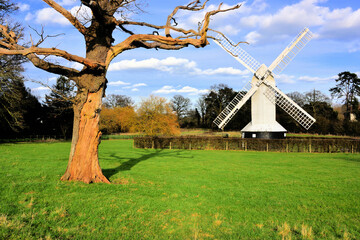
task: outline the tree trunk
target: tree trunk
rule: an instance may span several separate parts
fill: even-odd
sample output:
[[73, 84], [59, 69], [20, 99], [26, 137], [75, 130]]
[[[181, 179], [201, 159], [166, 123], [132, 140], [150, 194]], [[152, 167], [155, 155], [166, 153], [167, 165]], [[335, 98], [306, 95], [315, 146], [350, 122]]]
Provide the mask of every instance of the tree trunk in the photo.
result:
[[83, 91], [79, 91], [76, 97], [76, 102], [74, 106], [74, 122], [72, 143], [68, 165], [65, 173], [60, 179], [64, 181], [68, 180], [81, 181], [87, 183], [94, 183], [99, 182], [110, 183], [108, 179], [103, 174], [98, 161], [98, 146], [100, 142], [101, 133], [99, 129], [99, 120], [103, 94], [105, 89], [101, 87], [95, 92]]

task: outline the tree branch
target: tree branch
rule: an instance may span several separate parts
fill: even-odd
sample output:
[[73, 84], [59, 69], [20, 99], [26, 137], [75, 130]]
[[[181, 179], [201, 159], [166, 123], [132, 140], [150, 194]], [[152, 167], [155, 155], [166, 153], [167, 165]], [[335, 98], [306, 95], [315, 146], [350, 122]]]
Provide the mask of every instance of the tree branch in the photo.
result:
[[[206, 13], [201, 27], [199, 27], [199, 31], [191, 30], [193, 29], [187, 30], [171, 26], [171, 22], [178, 10], [181, 9], [191, 11], [198, 11], [204, 9], [208, 0], [203, 5], [199, 5], [200, 1], [197, 0], [185, 6], [177, 6], [174, 10], [168, 17], [166, 25], [164, 26], [155, 25], [143, 22], [123, 21], [116, 21], [116, 25], [131, 25], [144, 26], [156, 29], [165, 29], [165, 36], [146, 34], [134, 34], [129, 31], [124, 31], [132, 34], [127, 39], [111, 48], [108, 53], [105, 65], [108, 67], [113, 58], [122, 52], [131, 49], [139, 47], [172, 50], [177, 50], [191, 45], [197, 48], [206, 46], [208, 43], [207, 38], [214, 38], [206, 36], [209, 29], [210, 17], [221, 12], [225, 12], [240, 8], [241, 4], [235, 6], [227, 9], [221, 9], [222, 4], [219, 5], [218, 9]], [[170, 30], [187, 35], [182, 37], [172, 38], [170, 34]]]
[[174, 17], [179, 10], [195, 11], [199, 11], [204, 9], [206, 5], [209, 0], [206, 0], [203, 5], [199, 6], [200, 2], [200, 0], [196, 0], [192, 2], [185, 6], [177, 6], [169, 16], [168, 16], [166, 24], [165, 34], [167, 37], [171, 37], [170, 32], [171, 20], [176, 18], [174, 18]]
[[[121, 29], [121, 26], [126, 25], [144, 26], [147, 27], [159, 30], [162, 29], [169, 29], [173, 30], [177, 32], [180, 32], [186, 35], [187, 34], [194, 33], [192, 34], [197, 34], [199, 33], [194, 30], [190, 29], [191, 30], [186, 30], [181, 28], [177, 28], [172, 26], [168, 26], [156, 25], [144, 22], [128, 21], [126, 21], [116, 20], [116, 25], [118, 25]], [[123, 31], [128, 33], [132, 35], [133, 33], [127, 30], [122, 29]]]
[[35, 67], [42, 69], [48, 72], [65, 76], [74, 81], [78, 84], [78, 77], [77, 77], [80, 73], [81, 72], [75, 69], [59, 65], [48, 62], [31, 53], [32, 54], [27, 55], [26, 57], [32, 62]]
[[[17, 44], [18, 39], [15, 33], [7, 28], [6, 26], [0, 25], [0, 33], [2, 37], [0, 40], [0, 55], [21, 55], [30, 58], [35, 59], [37, 58], [36, 62], [41, 59], [37, 57], [36, 54], [41, 55], [47, 56], [51, 55], [61, 57], [65, 59], [70, 61], [74, 61], [82, 64], [88, 67], [93, 69], [104, 68], [105, 66], [104, 64], [99, 62], [68, 53], [66, 51], [54, 48], [41, 48], [34, 46], [27, 48]], [[43, 60], [40, 60], [47, 69], [57, 69], [62, 66], [55, 67], [55, 65]], [[52, 65], [53, 67], [48, 68]]]
[[13, 49], [9, 50], [9, 49], [0, 48], [0, 55], [21, 55], [26, 56], [33, 53], [41, 55], [49, 56], [50, 55], [61, 57], [65, 59], [70, 61], [74, 61], [82, 64], [90, 68], [94, 69], [104, 67], [104, 64], [85, 58], [75, 55], [73, 55], [63, 50], [58, 49], [54, 48], [42, 48], [31, 46], [33, 47], [25, 48], [21, 47], [21, 49]]
[[68, 11], [53, 0], [42, 0], [50, 6], [55, 10], [65, 17], [78, 31], [84, 35], [86, 34], [86, 27], [83, 25], [82, 25], [80, 21]]

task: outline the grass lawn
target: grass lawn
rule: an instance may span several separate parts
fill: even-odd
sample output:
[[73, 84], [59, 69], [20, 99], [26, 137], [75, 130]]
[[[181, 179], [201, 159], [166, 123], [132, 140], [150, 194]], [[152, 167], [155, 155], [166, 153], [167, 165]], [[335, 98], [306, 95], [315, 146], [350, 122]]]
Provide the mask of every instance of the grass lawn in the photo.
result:
[[100, 145], [100, 163], [106, 176], [115, 184], [86, 184], [70, 182], [60, 182], [59, 179], [66, 167], [70, 143], [50, 143], [0, 144], [0, 239], [175, 239], [360, 239], [360, 155], [342, 154], [277, 153], [255, 152], [165, 150], [132, 149], [132, 140], [107, 140]]

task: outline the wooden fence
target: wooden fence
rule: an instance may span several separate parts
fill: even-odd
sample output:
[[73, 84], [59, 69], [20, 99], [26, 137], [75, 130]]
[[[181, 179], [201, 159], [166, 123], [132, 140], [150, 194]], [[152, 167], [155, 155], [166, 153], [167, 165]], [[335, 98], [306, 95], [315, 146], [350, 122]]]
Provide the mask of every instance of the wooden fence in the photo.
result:
[[134, 147], [139, 148], [168, 149], [208, 150], [229, 150], [252, 151], [293, 152], [325, 153], [360, 153], [360, 140], [356, 139], [338, 138], [326, 139], [328, 138], [297, 138], [275, 139], [251, 139], [233, 138], [211, 137], [134, 137]]

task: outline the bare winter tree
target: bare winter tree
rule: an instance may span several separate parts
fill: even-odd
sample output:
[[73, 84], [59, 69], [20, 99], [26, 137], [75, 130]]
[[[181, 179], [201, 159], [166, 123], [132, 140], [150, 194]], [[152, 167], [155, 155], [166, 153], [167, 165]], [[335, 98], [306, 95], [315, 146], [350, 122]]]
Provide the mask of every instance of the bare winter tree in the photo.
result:
[[188, 98], [186, 98], [180, 95], [175, 95], [171, 100], [171, 104], [174, 111], [176, 112], [178, 119], [182, 119], [186, 114], [189, 110], [190, 104], [191, 106], [190, 99]]
[[111, 94], [106, 97], [103, 103], [103, 105], [107, 108], [124, 107], [131, 106], [135, 103], [133, 101], [130, 97], [123, 95]]
[[[116, 56], [128, 50], [139, 48], [154, 49], [177, 50], [190, 46], [198, 48], [208, 45], [210, 18], [219, 13], [237, 9], [240, 5], [225, 9], [221, 9], [221, 3], [216, 10], [207, 12], [197, 30], [189, 29], [184, 29], [177, 27], [176, 15], [179, 10], [188, 11], [199, 11], [205, 8], [206, 0], [203, 4], [196, 0], [186, 5], [176, 7], [168, 16], [164, 25], [156, 25], [145, 22], [132, 21], [122, 18], [118, 19], [114, 16], [120, 16], [137, 4], [137, 0], [81, 0], [81, 5], [90, 8], [92, 13], [91, 19], [85, 24], [54, 0], [42, 0], [62, 15], [83, 35], [86, 48], [86, 57], [78, 56], [57, 48], [44, 48], [40, 46], [47, 37], [40, 31], [40, 41], [31, 43], [29, 47], [21, 44], [19, 35], [12, 31], [5, 25], [0, 25], [0, 55], [19, 55], [26, 56], [35, 66], [48, 72], [65, 76], [75, 82], [78, 90], [75, 99], [74, 108], [74, 118], [72, 142], [68, 166], [61, 180], [76, 180], [88, 183], [93, 182], [110, 182], [102, 173], [98, 160], [98, 146], [100, 141], [99, 118], [102, 102], [107, 82], [106, 75], [109, 65]], [[47, 56], [55, 56], [70, 61], [79, 63], [84, 66], [80, 71], [48, 60]], [[116, 41], [113, 37], [115, 29], [122, 31], [124, 38]], [[149, 32], [149, 27], [153, 33], [137, 33], [128, 27], [134, 27], [139, 30], [145, 28], [144, 32]], [[164, 35], [159, 34], [158, 30], [164, 30]]]

